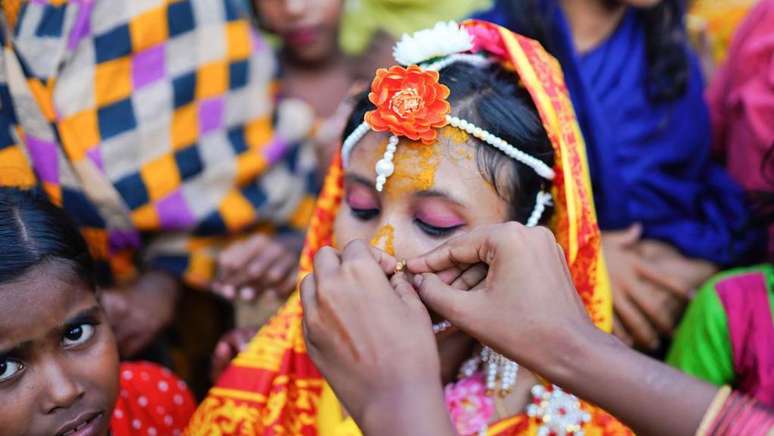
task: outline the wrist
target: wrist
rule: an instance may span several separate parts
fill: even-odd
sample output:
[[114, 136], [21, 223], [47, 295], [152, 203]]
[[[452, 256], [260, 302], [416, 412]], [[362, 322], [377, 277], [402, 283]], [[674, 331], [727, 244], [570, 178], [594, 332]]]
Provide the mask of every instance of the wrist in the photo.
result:
[[357, 416], [353, 417], [365, 434], [371, 436], [385, 434], [446, 434], [441, 431], [451, 430], [451, 426], [443, 399], [443, 391], [440, 381], [436, 377], [417, 383], [404, 383], [391, 389], [384, 389], [370, 397]]
[[605, 347], [622, 345], [614, 338], [588, 322], [566, 329], [567, 334], [561, 335], [556, 344], [547, 348], [548, 356], [542, 361], [546, 363], [545, 368], [540, 368], [538, 372], [549, 379], [554, 383], [561, 386], [570, 385], [580, 377], [584, 376], [584, 370], [590, 365], [594, 365], [605, 352]]

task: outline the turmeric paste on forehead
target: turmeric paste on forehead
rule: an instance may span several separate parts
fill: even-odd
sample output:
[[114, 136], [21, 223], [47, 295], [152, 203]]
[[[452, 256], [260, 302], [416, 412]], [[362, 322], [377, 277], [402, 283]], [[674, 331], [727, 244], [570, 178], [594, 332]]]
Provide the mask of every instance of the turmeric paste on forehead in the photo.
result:
[[401, 142], [397, 149], [394, 159], [395, 173], [389, 178], [385, 187], [385, 191], [389, 197], [393, 197], [419, 191], [423, 191], [431, 189], [434, 183], [436, 170], [440, 162], [437, 143], [427, 145], [420, 142]]

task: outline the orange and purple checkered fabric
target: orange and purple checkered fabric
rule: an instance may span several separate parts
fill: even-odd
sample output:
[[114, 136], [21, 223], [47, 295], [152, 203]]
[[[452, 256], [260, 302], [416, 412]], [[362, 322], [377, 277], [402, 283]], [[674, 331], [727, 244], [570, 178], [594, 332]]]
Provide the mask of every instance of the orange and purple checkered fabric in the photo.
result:
[[[304, 229], [311, 210], [315, 164], [312, 152], [279, 136], [274, 129], [272, 83], [275, 67], [272, 52], [254, 31], [235, 0], [34, 0], [23, 3], [13, 28], [3, 43], [20, 61], [28, 94], [12, 90], [7, 79], [13, 72], [0, 65], [0, 183], [23, 185], [32, 182], [73, 215], [103, 266], [102, 275], [106, 280], [132, 277], [138, 266], [165, 269], [195, 284], [206, 284], [213, 272], [212, 254], [232, 237], [249, 228]], [[96, 168], [92, 175], [105, 180], [118, 194], [120, 210], [107, 210], [84, 186], [83, 167]]]

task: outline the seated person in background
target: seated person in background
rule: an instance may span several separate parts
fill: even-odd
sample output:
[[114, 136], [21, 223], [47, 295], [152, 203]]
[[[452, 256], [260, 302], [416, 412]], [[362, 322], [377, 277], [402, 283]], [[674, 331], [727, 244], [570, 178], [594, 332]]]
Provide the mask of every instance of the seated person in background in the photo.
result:
[[305, 103], [296, 110], [308, 110], [316, 125], [312, 140], [317, 147], [320, 167], [324, 170], [335, 151], [336, 140], [340, 135], [350, 107], [342, 103], [355, 82], [364, 78], [358, 76], [356, 69], [357, 62], [340, 51], [338, 40], [341, 17], [344, 6], [343, 0], [316, 0], [313, 7], [305, 0], [253, 0], [254, 9], [261, 28], [278, 36], [280, 43], [277, 53], [280, 64], [279, 77], [280, 99], [297, 99]]
[[180, 435], [196, 406], [185, 384], [167, 370], [149, 363], [119, 363], [117, 344], [106, 315], [98, 302], [94, 279], [94, 265], [85, 242], [64, 211], [48, 203], [44, 196], [11, 188], [0, 188], [0, 282], [0, 402], [0, 420], [3, 436], [87, 434], [97, 436], [162, 435]]
[[716, 384], [731, 384], [774, 408], [774, 355], [771, 350], [774, 339], [774, 268], [771, 263], [774, 259], [774, 132], [771, 122], [774, 117], [774, 41], [771, 37], [771, 30], [774, 25], [774, 0], [763, 0], [752, 10], [735, 35], [728, 56], [728, 62], [719, 69], [708, 92], [714, 131], [714, 150], [725, 160], [730, 174], [739, 181], [755, 202], [755, 221], [768, 226], [768, 264], [732, 270], [719, 275], [705, 285], [691, 304], [677, 331], [667, 362], [690, 374]]
[[479, 15], [538, 40], [559, 59], [586, 143], [594, 196], [613, 288], [616, 323], [614, 331], [625, 340], [652, 351], [660, 348], [660, 337], [669, 336], [684, 307], [698, 287], [719, 268], [753, 261], [761, 238], [757, 231], [747, 227], [749, 216], [742, 192], [717, 163], [710, 160], [710, 119], [704, 99], [700, 64], [689, 48], [683, 24], [683, 2], [679, 0], [529, 0], [517, 1], [499, 0], [493, 9]]
[[774, 318], [774, 266], [769, 264], [752, 267], [741, 268], [722, 273], [711, 280], [701, 289], [689, 306], [677, 330], [666, 362], [689, 374], [717, 385], [731, 385], [752, 396], [770, 407], [774, 407]]
[[[707, 92], [713, 129], [713, 152], [718, 159], [724, 162], [729, 173], [742, 187], [746, 192], [754, 197], [761, 193], [774, 194], [774, 155], [774, 112], [774, 41], [771, 37], [771, 31], [774, 27], [774, 0], [762, 0], [750, 12], [740, 26], [731, 43], [727, 62], [719, 68]], [[768, 241], [767, 260], [774, 263], [774, 219], [770, 219], [763, 225], [768, 225]]]
[[[768, 263], [757, 266], [734, 269], [720, 274], [705, 284], [689, 306], [677, 330], [673, 344], [667, 358], [668, 363], [688, 373], [717, 385], [729, 384], [774, 408], [774, 326], [774, 265]], [[760, 193], [760, 210], [756, 213], [759, 222], [774, 222], [774, 192]], [[774, 151], [761, 161], [765, 165], [770, 165], [774, 159]]]
[[3, 59], [0, 76], [0, 185], [41, 186], [51, 201], [62, 206], [81, 230], [93, 253], [108, 319], [115, 331], [122, 357], [131, 358], [144, 350], [172, 319], [182, 284], [206, 289], [214, 278], [216, 254], [235, 239], [259, 227], [262, 232], [274, 228], [303, 231], [311, 209], [315, 163], [313, 153], [295, 145], [304, 128], [278, 112], [275, 123], [270, 83], [274, 65], [273, 54], [255, 34], [234, 0], [186, 0], [173, 2], [99, 1], [84, 2], [22, 2], [21, 8], [10, 8], [14, 2], [3, 2]]
[[[609, 331], [613, 321], [607, 278], [602, 259], [581, 137], [556, 63], [536, 42], [489, 23], [472, 21], [461, 25], [440, 22], [435, 28], [405, 37], [396, 47], [396, 60], [402, 65], [378, 70], [369, 95], [360, 96], [346, 126], [341, 154], [331, 165], [307, 238], [300, 263], [303, 274], [325, 275], [325, 264], [312, 263], [312, 257], [355, 240], [370, 240], [375, 247], [398, 259], [421, 255], [456, 234], [488, 224], [516, 220], [531, 226], [550, 225], [568, 256], [571, 273], [588, 310], [598, 327]], [[360, 433], [308, 356], [302, 333], [302, 312], [298, 294], [294, 294], [283, 309], [262, 329], [228, 367], [192, 419], [188, 431], [191, 435], [283, 433], [317, 435], [352, 435]], [[515, 434], [534, 435], [582, 428], [587, 434], [626, 435], [630, 431], [602, 410], [561, 391], [436, 317], [433, 322], [441, 365], [439, 376], [446, 385], [446, 404], [460, 434]], [[549, 423], [542, 411], [530, 406], [535, 398], [544, 398], [555, 408], [564, 400], [568, 419]], [[485, 273], [481, 269], [457, 278], [454, 286], [466, 289], [475, 288]]]

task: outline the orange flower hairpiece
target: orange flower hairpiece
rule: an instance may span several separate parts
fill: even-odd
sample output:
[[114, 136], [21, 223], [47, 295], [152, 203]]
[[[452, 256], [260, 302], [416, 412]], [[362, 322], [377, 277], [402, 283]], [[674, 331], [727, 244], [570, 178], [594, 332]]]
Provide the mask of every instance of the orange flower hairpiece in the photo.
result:
[[431, 144], [437, 139], [437, 129], [448, 125], [447, 116], [450, 112], [451, 108], [447, 99], [450, 94], [449, 88], [439, 82], [439, 75], [437, 71], [425, 70], [415, 65], [405, 67], [393, 66], [388, 69], [378, 69], [372, 83], [369, 99], [377, 108], [365, 114], [365, 120], [372, 130], [379, 132], [390, 131], [393, 135], [406, 137], [414, 141], [420, 141], [425, 144]]

